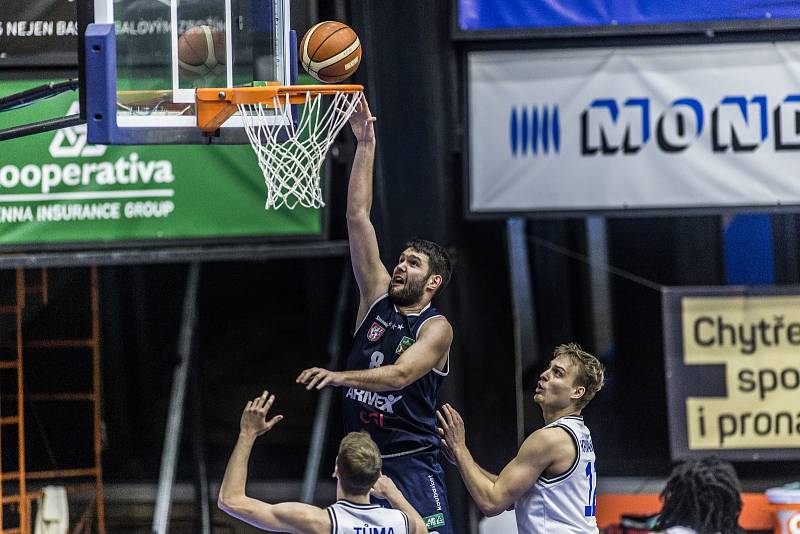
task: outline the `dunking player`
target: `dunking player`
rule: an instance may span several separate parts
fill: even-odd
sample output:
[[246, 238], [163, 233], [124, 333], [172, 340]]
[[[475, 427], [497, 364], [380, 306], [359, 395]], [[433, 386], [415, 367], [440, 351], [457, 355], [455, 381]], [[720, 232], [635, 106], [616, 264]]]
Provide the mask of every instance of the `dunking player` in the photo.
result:
[[[249, 455], [256, 438], [272, 429], [284, 417], [280, 415], [265, 419], [276, 397], [264, 391], [262, 395], [248, 402], [241, 416], [239, 437], [226, 469], [220, 489], [218, 504], [223, 511], [254, 526], [272, 531], [311, 534], [369, 534], [375, 532], [393, 532], [397, 534], [424, 534], [426, 530], [422, 519], [387, 477], [381, 474], [381, 459], [377, 446], [365, 432], [352, 432], [342, 439], [336, 460], [334, 476], [337, 480], [337, 502], [325, 509], [299, 502], [271, 504], [247, 496], [245, 492]], [[370, 504], [370, 492], [388, 499], [395, 509], [389, 510]]]
[[547, 370], [542, 373], [533, 398], [541, 407], [546, 425], [526, 438], [514, 459], [497, 476], [485, 471], [475, 462], [466, 446], [464, 423], [457, 411], [446, 403], [438, 414], [443, 439], [455, 458], [456, 464], [469, 491], [481, 511], [488, 516], [497, 515], [514, 504], [519, 534], [570, 533], [596, 533], [595, 504], [597, 482], [594, 451], [590, 433], [581, 416], [581, 411], [602, 387], [604, 380], [604, 368], [597, 359], [574, 344], [558, 346]]
[[373, 121], [365, 99], [349, 121], [358, 142], [350, 178], [347, 205], [347, 219], [351, 257], [360, 295], [354, 343], [344, 371], [336, 372], [319, 368], [305, 369], [296, 380], [310, 388], [320, 389], [328, 385], [343, 387], [344, 431], [366, 430], [378, 444], [384, 460], [384, 471], [398, 486], [405, 496], [423, 517], [430, 532], [449, 534], [454, 533], [444, 481], [444, 473], [439, 461], [440, 447], [435, 411], [437, 392], [449, 369], [449, 349], [453, 335], [451, 325], [441, 313], [430, 305], [432, 298], [449, 281], [451, 266], [447, 253], [439, 246], [429, 241], [415, 240], [408, 243], [391, 275], [380, 261], [377, 239], [370, 217], [372, 201], [372, 180], [375, 140]]

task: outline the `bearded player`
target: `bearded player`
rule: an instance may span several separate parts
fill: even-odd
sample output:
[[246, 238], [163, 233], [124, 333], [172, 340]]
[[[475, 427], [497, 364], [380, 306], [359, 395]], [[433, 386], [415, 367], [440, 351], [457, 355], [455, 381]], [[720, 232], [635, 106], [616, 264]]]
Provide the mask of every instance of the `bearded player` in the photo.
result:
[[381, 451], [384, 473], [392, 479], [415, 509], [422, 515], [430, 533], [450, 534], [454, 532], [440, 458], [440, 442], [435, 414], [437, 392], [449, 370], [449, 350], [453, 335], [452, 327], [446, 318], [431, 305], [431, 300], [447, 283], [451, 273], [450, 260], [445, 250], [433, 242], [414, 239], [407, 244], [391, 274], [381, 262], [376, 234], [370, 219], [375, 145], [374, 120], [366, 101], [362, 100], [349, 122], [358, 142], [349, 183], [347, 206], [347, 221], [352, 264], [360, 292], [360, 299], [353, 346], [344, 371], [333, 371], [316, 367], [304, 370], [296, 379], [308, 389], [320, 389], [328, 385], [342, 387], [345, 432], [363, 430], [369, 433]]

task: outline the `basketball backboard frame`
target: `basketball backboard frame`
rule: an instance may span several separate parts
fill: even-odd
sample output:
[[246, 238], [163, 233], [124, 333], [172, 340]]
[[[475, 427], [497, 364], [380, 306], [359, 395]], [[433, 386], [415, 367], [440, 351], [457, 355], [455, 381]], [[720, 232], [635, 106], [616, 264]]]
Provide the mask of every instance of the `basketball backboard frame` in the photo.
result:
[[[114, 9], [120, 5], [120, 0], [94, 0], [94, 23], [88, 24], [85, 35], [84, 51], [85, 57], [80, 73], [85, 83], [85, 117], [87, 122], [88, 140], [94, 144], [135, 145], [154, 144], [245, 144], [249, 142], [241, 115], [235, 115], [229, 119], [212, 135], [204, 134], [197, 126], [194, 89], [180, 87], [178, 81], [179, 76], [177, 43], [179, 35], [178, 12], [181, 0], [152, 0], [169, 7], [170, 47], [169, 53], [170, 87], [154, 91], [122, 91], [118, 78], [118, 43], [117, 28], [122, 27]], [[251, 0], [255, 4], [269, 2], [274, 16], [273, 23], [275, 54], [271, 57], [278, 80], [261, 80], [282, 85], [294, 85], [297, 81], [297, 40], [295, 32], [289, 29], [289, 0]], [[171, 105], [184, 105], [180, 112], [153, 113], [151, 106], [146, 113], [132, 113], [133, 107], [120, 111], [124, 99], [139, 97], [157, 102], [156, 107], [161, 107], [164, 99]], [[233, 45], [226, 47], [225, 82], [228, 87], [234, 86], [233, 71], [237, 58], [233, 56]], [[235, 0], [224, 0], [225, 35], [230, 36], [234, 17], [232, 5]], [[275, 116], [276, 126], [280, 126], [281, 117]], [[239, 14], [239, 27], [242, 18]]]

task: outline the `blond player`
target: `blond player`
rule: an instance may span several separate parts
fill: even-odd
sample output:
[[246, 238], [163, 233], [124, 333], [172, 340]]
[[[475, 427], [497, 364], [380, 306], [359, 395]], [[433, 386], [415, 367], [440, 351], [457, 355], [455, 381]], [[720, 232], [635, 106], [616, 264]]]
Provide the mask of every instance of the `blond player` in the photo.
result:
[[584, 423], [581, 411], [602, 387], [604, 380], [604, 367], [595, 357], [573, 343], [557, 347], [548, 368], [541, 374], [534, 397], [544, 416], [545, 426], [532, 434], [525, 440], [517, 454], [497, 476], [487, 472], [474, 461], [466, 445], [464, 422], [457, 411], [447, 404], [438, 413], [440, 432], [447, 448], [451, 451], [463, 480], [474, 500], [484, 514], [494, 516], [514, 505], [519, 534], [598, 533], [595, 510], [597, 480], [595, 467], [596, 460], [590, 432]]
[[[239, 437], [226, 469], [217, 504], [223, 511], [256, 527], [272, 531], [308, 534], [371, 534], [375, 532], [402, 534], [423, 534], [427, 532], [421, 517], [412, 507], [389, 478], [381, 474], [381, 457], [377, 447], [366, 432], [353, 432], [343, 438], [337, 455], [334, 476], [337, 480], [337, 502], [325, 509], [299, 502], [270, 504], [246, 495], [247, 466], [252, 447], [257, 437], [271, 430], [284, 417], [280, 415], [265, 419], [276, 397], [265, 392], [247, 403], [241, 418]], [[387, 509], [369, 503], [371, 493], [389, 501], [394, 509]]]

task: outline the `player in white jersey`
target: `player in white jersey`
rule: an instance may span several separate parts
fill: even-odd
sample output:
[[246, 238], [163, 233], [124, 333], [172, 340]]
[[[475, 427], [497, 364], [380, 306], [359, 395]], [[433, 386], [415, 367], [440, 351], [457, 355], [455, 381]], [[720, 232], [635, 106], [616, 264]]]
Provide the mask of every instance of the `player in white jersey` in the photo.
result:
[[603, 386], [605, 369], [598, 360], [575, 344], [557, 346], [548, 368], [540, 376], [534, 397], [544, 416], [545, 426], [532, 434], [525, 440], [517, 454], [498, 475], [491, 474], [476, 463], [466, 445], [464, 422], [458, 412], [446, 403], [437, 414], [444, 444], [450, 452], [473, 499], [484, 514], [494, 516], [514, 506], [519, 534], [598, 533], [595, 515], [597, 482], [594, 450], [589, 430], [584, 424], [580, 412]]
[[[265, 419], [276, 397], [265, 392], [247, 403], [241, 418], [239, 437], [226, 469], [220, 490], [218, 505], [225, 512], [254, 526], [272, 531], [309, 534], [423, 534], [427, 532], [424, 521], [389, 478], [381, 474], [382, 461], [378, 447], [366, 432], [352, 432], [342, 439], [336, 460], [334, 476], [337, 480], [337, 502], [325, 509], [299, 502], [271, 504], [247, 496], [245, 492], [249, 456], [256, 438], [272, 429], [284, 417], [280, 415]], [[389, 501], [393, 510], [370, 504], [370, 493]]]

